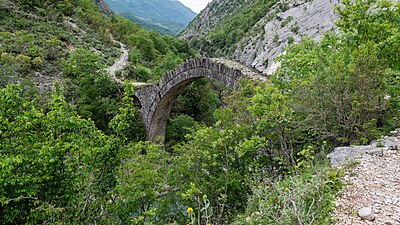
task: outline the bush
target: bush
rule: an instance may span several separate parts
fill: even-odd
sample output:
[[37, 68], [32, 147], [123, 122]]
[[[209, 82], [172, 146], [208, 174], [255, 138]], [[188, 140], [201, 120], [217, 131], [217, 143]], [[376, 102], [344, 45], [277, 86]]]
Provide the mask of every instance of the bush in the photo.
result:
[[[344, 175], [342, 172], [331, 168], [325, 165], [320, 165], [301, 171], [295, 175], [287, 177], [279, 181], [275, 181], [268, 178], [261, 178], [262, 182], [254, 183], [253, 192], [250, 198], [246, 212], [238, 217], [234, 224], [268, 224], [275, 225], [279, 224], [284, 225], [309, 224], [331, 224], [332, 220], [330, 213], [334, 208], [334, 197], [343, 185], [339, 178]], [[261, 180], [258, 177], [256, 181]]]
[[70, 54], [67, 60], [62, 63], [63, 65], [63, 71], [65, 76], [68, 77], [75, 78], [84, 77], [85, 75], [94, 74], [98, 72], [101, 68], [102, 70], [103, 66], [97, 62], [100, 60], [100, 57], [96, 54], [88, 50], [84, 49], [76, 49], [75, 51]]
[[167, 148], [175, 145], [185, 140], [185, 136], [191, 132], [191, 129], [193, 129], [197, 123], [196, 122], [193, 118], [189, 116], [184, 114], [180, 114], [168, 120], [166, 128], [165, 141], [166, 139], [166, 146]]

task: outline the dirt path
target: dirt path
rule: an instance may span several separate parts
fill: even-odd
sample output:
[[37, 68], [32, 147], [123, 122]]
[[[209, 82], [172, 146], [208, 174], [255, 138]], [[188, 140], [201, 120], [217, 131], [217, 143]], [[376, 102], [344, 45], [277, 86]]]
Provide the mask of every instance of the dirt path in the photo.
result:
[[121, 56], [111, 67], [107, 68], [106, 69], [106, 70], [112, 78], [116, 81], [120, 83], [122, 83], [122, 80], [116, 77], [115, 76], [116, 72], [123, 69], [126, 65], [128, 60], [129, 52], [129, 51], [124, 44], [118, 41], [115, 41], [120, 45]]
[[[344, 191], [343, 195], [336, 199], [336, 203], [337, 207], [333, 214], [335, 220], [335, 224], [346, 225], [370, 224], [379, 225], [400, 225], [400, 136], [398, 135], [395, 137], [386, 137], [382, 140], [388, 140], [386, 147], [383, 151], [383, 155], [372, 155], [366, 154], [357, 157], [358, 164], [347, 172], [343, 180], [349, 184]], [[362, 220], [358, 215], [358, 210], [364, 207], [368, 207], [373, 209], [375, 218], [373, 221]]]

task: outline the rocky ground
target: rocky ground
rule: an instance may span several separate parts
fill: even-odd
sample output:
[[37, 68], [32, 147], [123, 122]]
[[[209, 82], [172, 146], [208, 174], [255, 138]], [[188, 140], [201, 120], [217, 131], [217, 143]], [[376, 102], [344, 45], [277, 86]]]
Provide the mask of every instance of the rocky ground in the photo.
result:
[[[335, 224], [346, 225], [366, 224], [387, 225], [400, 225], [400, 130], [396, 130], [391, 136], [384, 137], [368, 146], [358, 146], [337, 148], [329, 157], [335, 166], [341, 166], [345, 164], [352, 165], [343, 179], [347, 185], [336, 201], [337, 206], [333, 214], [335, 220]], [[359, 211], [363, 208], [374, 211], [368, 215], [364, 215], [370, 218], [361, 219]], [[346, 151], [351, 159], [343, 164], [343, 156]], [[338, 161], [338, 157], [342, 159]]]

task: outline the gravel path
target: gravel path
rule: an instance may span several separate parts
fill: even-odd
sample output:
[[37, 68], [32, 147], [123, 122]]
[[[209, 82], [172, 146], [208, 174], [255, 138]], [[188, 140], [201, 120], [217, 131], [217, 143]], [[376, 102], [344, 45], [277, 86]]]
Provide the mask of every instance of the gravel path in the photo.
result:
[[[126, 46], [122, 43], [118, 41], [114, 41], [117, 42], [120, 46], [120, 50], [121, 54], [120, 58], [111, 66], [112, 67], [106, 68], [106, 70], [113, 80], [119, 83], [123, 83], [123, 79], [117, 78], [115, 75], [117, 71], [121, 70], [126, 66], [128, 59], [129, 55], [129, 51]], [[129, 83], [136, 87], [141, 87], [150, 85], [152, 84], [140, 82], [131, 82]]]
[[125, 45], [122, 43], [117, 41], [120, 45], [121, 57], [110, 67], [106, 69], [106, 70], [112, 78], [116, 81], [120, 83], [122, 83], [122, 80], [115, 77], [116, 72], [123, 69], [125, 66], [128, 60], [129, 52]]
[[[341, 196], [336, 201], [337, 207], [333, 213], [335, 224], [346, 225], [368, 224], [381, 225], [400, 225], [400, 149], [397, 148], [400, 144], [400, 136], [395, 137], [384, 137], [390, 139], [396, 146], [387, 147], [383, 152], [383, 156], [371, 155], [366, 154], [358, 157], [357, 160], [360, 163], [348, 171], [343, 179], [348, 185]], [[358, 210], [363, 207], [369, 207], [373, 209], [375, 217], [374, 221], [362, 221], [358, 215]]]

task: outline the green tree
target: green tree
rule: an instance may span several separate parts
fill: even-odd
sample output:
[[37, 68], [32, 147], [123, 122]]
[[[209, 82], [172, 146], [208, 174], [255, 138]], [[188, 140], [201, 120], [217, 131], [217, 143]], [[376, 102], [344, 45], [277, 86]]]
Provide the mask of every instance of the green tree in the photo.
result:
[[116, 135], [125, 141], [132, 141], [134, 142], [143, 141], [145, 138], [144, 130], [142, 122], [139, 116], [136, 108], [134, 105], [134, 100], [132, 96], [134, 95], [134, 89], [126, 81], [124, 91], [124, 96], [122, 100], [122, 107], [119, 108], [119, 113], [110, 121], [109, 126], [115, 135]]
[[167, 123], [165, 137], [166, 142], [165, 145], [167, 149], [170, 147], [175, 145], [185, 140], [185, 136], [193, 131], [191, 130], [194, 129], [197, 124], [195, 120], [191, 117], [185, 114], [180, 114], [176, 116], [171, 118], [167, 121]]
[[108, 193], [116, 184], [115, 170], [122, 159], [118, 157], [118, 143], [104, 135], [101, 131], [97, 130], [92, 121], [82, 119], [74, 113], [70, 105], [65, 102], [57, 87], [47, 111], [37, 110], [32, 102], [24, 100], [21, 96], [21, 89], [16, 86], [10, 86], [0, 92], [0, 120], [1, 165], [0, 182], [1, 220], [5, 223], [19, 224], [26, 223], [85, 223], [91, 221], [101, 221], [103, 213], [99, 209], [104, 208], [109, 197]]
[[172, 113], [183, 113], [192, 117], [198, 122], [202, 122], [208, 125], [212, 125], [214, 121], [213, 117], [213, 113], [217, 108], [219, 104], [219, 95], [218, 86], [213, 84], [210, 80], [204, 78], [202, 79], [196, 80], [185, 88], [178, 98], [176, 104]]
[[[173, 166], [168, 161], [168, 153], [158, 146], [147, 143], [140, 143], [130, 142], [124, 149], [123, 158], [123, 162], [117, 173], [117, 186], [113, 194], [113, 204], [110, 208], [111, 218], [112, 223], [135, 224], [151, 224], [155, 223], [159, 224], [169, 222], [168, 218], [172, 216], [168, 213], [174, 211], [164, 205], [172, 206], [174, 202], [168, 198], [174, 187], [165, 177], [168, 172], [169, 168]], [[167, 199], [166, 203], [163, 203], [164, 199]]]
[[136, 47], [140, 52], [143, 61], [149, 61], [155, 58], [156, 55], [154, 42], [152, 40], [148, 32], [142, 31], [140, 31], [134, 34], [130, 34], [127, 38], [127, 43], [132, 47]]
[[103, 70], [104, 66], [99, 61], [99, 56], [85, 49], [78, 49], [72, 53], [64, 63], [64, 72], [66, 76], [73, 78], [77, 85], [77, 96], [71, 96], [76, 98], [77, 107], [80, 115], [86, 118], [91, 118], [95, 123], [98, 128], [108, 133], [108, 124], [117, 111], [115, 106], [118, 106], [118, 87], [108, 74]]
[[84, 49], [76, 49], [75, 51], [70, 54], [68, 58], [63, 64], [63, 71], [65, 76], [73, 78], [78, 78], [83, 77], [90, 74], [96, 74], [100, 70], [104, 68], [104, 66], [103, 65], [99, 63], [100, 59], [100, 57], [92, 52], [88, 50]]

